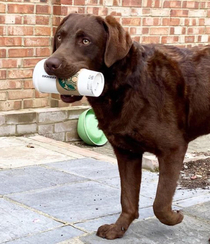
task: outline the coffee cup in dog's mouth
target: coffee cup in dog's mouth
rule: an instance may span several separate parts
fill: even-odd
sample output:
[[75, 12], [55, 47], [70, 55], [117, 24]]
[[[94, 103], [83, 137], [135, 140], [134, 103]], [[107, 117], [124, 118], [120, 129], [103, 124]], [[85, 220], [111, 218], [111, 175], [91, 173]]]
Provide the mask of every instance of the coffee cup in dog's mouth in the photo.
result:
[[44, 63], [46, 59], [45, 59], [38, 62], [34, 69], [33, 76], [33, 82], [34, 86], [39, 92], [46, 93], [53, 93], [65, 95], [77, 95], [97, 97], [101, 95], [104, 87], [104, 77], [102, 73], [86, 69], [82, 69], [70, 78], [66, 79], [60, 79], [55, 76], [47, 74], [44, 69]]

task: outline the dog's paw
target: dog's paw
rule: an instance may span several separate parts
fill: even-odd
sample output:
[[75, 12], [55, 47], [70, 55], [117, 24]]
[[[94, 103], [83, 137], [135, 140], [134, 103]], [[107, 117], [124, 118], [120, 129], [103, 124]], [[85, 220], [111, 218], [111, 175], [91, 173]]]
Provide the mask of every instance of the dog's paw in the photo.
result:
[[181, 213], [183, 212], [177, 211], [171, 211], [171, 213], [169, 214], [159, 215], [158, 218], [160, 221], [161, 222], [166, 225], [173, 226], [178, 224], [181, 223], [184, 217], [185, 216]]
[[182, 212], [178, 210], [179, 211], [174, 212], [176, 213], [178, 217], [177, 216], [177, 220], [175, 224], [175, 225], [181, 223], [183, 221], [184, 217], [183, 213]]
[[178, 210], [179, 211], [172, 211], [173, 213], [171, 217], [171, 221], [170, 219], [168, 225], [172, 225], [170, 226], [176, 225], [182, 222], [182, 221], [184, 217], [183, 213]]
[[117, 224], [112, 224], [110, 225], [104, 225], [100, 227], [99, 228], [96, 234], [100, 237], [105, 238], [110, 240], [118, 238], [121, 238], [124, 234], [126, 232], [126, 228], [122, 227], [124, 226], [115, 225]]

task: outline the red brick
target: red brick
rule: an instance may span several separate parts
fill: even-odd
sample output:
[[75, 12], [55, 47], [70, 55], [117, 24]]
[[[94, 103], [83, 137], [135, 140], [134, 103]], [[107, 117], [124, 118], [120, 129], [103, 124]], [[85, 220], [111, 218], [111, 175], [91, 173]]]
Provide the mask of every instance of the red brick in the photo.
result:
[[6, 56], [6, 50], [4, 49], [0, 49], [0, 58], [5, 58]]
[[200, 26], [204, 26], [205, 24], [205, 19], [200, 18], [202, 19], [200, 19], [199, 17], [199, 24]]
[[9, 57], [29, 57], [33, 56], [33, 49], [31, 48], [26, 48], [28, 49], [24, 48], [16, 48], [14, 49], [9, 49], [8, 52]]
[[163, 7], [166, 8], [180, 8], [181, 7], [181, 3], [183, 2], [179, 1], [165, 1]]
[[98, 0], [88, 0], [86, 4], [87, 5], [93, 5], [91, 6], [95, 5], [98, 5]]
[[[87, 7], [87, 12], [88, 14], [92, 14], [102, 16], [107, 16], [108, 14], [108, 10], [107, 8], [103, 7]], [[116, 16], [118, 15], [114, 13], [114, 15], [113, 12], [112, 12], [110, 13], [109, 14], [112, 15]]]
[[16, 68], [18, 65], [18, 60], [16, 59], [1, 59], [0, 62], [0, 68]]
[[[99, 15], [99, 7], [87, 7], [87, 13], [90, 14]], [[111, 13], [110, 14], [111, 16]]]
[[98, 15], [104, 17], [108, 15], [108, 8], [104, 7], [103, 7], [99, 8], [99, 10]]
[[141, 19], [139, 18], [123, 18], [122, 21], [123, 26], [124, 25], [135, 26], [139, 26], [141, 23]]
[[123, 2], [122, 0], [122, 5], [125, 6], [137, 7], [141, 7], [142, 3], [142, 1], [140, 0], [124, 0]]
[[0, 80], [5, 79], [6, 79], [6, 70], [0, 70]]
[[2, 36], [6, 34], [6, 26], [0, 26], [0, 35]]
[[176, 34], [174, 35], [181, 35], [186, 34], [186, 29], [187, 28], [178, 26], [176, 27], [171, 27], [170, 30], [170, 34], [172, 35]]
[[197, 27], [193, 26], [195, 27], [188, 28], [188, 33], [186, 33], [190, 35], [195, 34], [195, 35], [198, 34], [205, 34], [205, 27], [204, 26], [202, 27]]
[[8, 24], [22, 24], [22, 16], [21, 15], [9, 14], [5, 16], [5, 23]]
[[36, 24], [41, 25], [49, 25], [50, 21], [50, 18], [47, 16], [36, 16]]
[[135, 27], [131, 27], [129, 33], [131, 35], [136, 35], [136, 31], [137, 31]]
[[15, 100], [28, 98], [32, 98], [34, 94], [34, 90], [30, 89], [26, 89], [22, 90], [18, 89], [20, 90], [9, 90], [8, 93], [8, 99], [11, 100]]
[[185, 42], [188, 43], [194, 43], [195, 39], [195, 36], [185, 36]]
[[5, 16], [4, 15], [0, 15], [0, 24], [4, 24], [5, 22]]
[[153, 35], [165, 35], [169, 34], [169, 28], [159, 27], [153, 27], [155, 28], [150, 28], [150, 34]]
[[40, 58], [36, 59], [38, 58], [34, 59], [36, 58], [30, 58], [28, 59], [24, 59], [23, 62], [23, 67], [28, 67], [26, 68], [33, 67], [34, 68], [37, 63], [41, 60]]
[[61, 7], [61, 11], [60, 15], [65, 16], [68, 14], [68, 13], [78, 11], [75, 9], [79, 9], [76, 7], [63, 6]]
[[38, 57], [45, 57], [50, 56], [50, 55], [52, 52], [52, 48], [48, 47], [44, 48], [36, 48], [35, 51], [35, 56]]
[[[144, 0], [146, 1], [143, 0], [142, 2], [142, 6], [152, 8], [159, 8], [160, 6], [160, 1], [158, 0], [153, 1], [155, 0]], [[161, 1], [162, 3], [162, 0]]]
[[180, 19], [178, 18], [163, 18], [162, 21], [163, 26], [176, 26], [180, 25]]
[[[61, 13], [61, 6], [53, 6], [53, 14], [56, 15], [60, 15]], [[67, 15], [67, 10], [66, 13], [65, 15]]]
[[0, 92], [0, 100], [2, 101], [5, 100], [3, 101], [7, 100], [7, 93], [5, 92]]
[[50, 36], [51, 34], [51, 27], [40, 27], [36, 26], [35, 29], [35, 35], [42, 36]]
[[74, 0], [74, 5], [85, 5], [85, 0]]
[[22, 70], [18, 69], [16, 70], [14, 69], [12, 70], [8, 70], [8, 78], [12, 79], [19, 78], [27, 78], [32, 77], [32, 70], [24, 69], [25, 70], [21, 69]]
[[24, 89], [34, 89], [34, 87], [32, 79], [24, 79], [24, 81], [23, 85]]
[[21, 101], [8, 101], [8, 99], [5, 103], [5, 101], [0, 102], [0, 110], [5, 111], [13, 110], [17, 110], [21, 109], [21, 105], [22, 105]]
[[72, 0], [61, 0], [61, 4], [66, 5], [72, 5]]
[[50, 38], [46, 37], [48, 38], [36, 37], [28, 37], [24, 39], [24, 45], [28, 47], [36, 47], [45, 46], [49, 46], [50, 44]]
[[6, 5], [2, 3], [0, 3], [0, 12], [3, 13], [4, 13], [6, 9]]
[[32, 70], [24, 69], [16, 69], [18, 70], [12, 69], [14, 70], [8, 70], [8, 78], [12, 79], [19, 78], [27, 78], [32, 77], [32, 72], [33, 74]]
[[156, 26], [160, 25], [160, 18], [146, 17], [148, 18], [143, 18], [143, 26]]
[[210, 34], [210, 27], [206, 27], [206, 34]]
[[13, 46], [11, 47], [16, 46], [21, 46], [22, 44], [22, 38], [20, 37], [5, 37], [4, 40], [5, 46]]
[[160, 37], [156, 36], [143, 36], [142, 39], [142, 43], [160, 43]]
[[206, 8], [206, 4], [208, 3], [205, 2], [200, 2], [200, 6], [197, 8], [203, 9], [201, 8]]
[[134, 41], [139, 42], [140, 42], [140, 36], [135, 36], [133, 39]]
[[23, 106], [25, 109], [28, 108], [36, 108], [49, 106], [49, 99], [47, 98], [39, 98], [35, 99], [25, 100], [23, 102]]
[[29, 26], [9, 26], [8, 29], [8, 35], [21, 36], [30, 35], [28, 36], [33, 35], [33, 27]]
[[199, 2], [195, 1], [184, 1], [183, 4], [183, 8], [199, 8]]
[[188, 19], [187, 17], [185, 20], [185, 25], [188, 26], [196, 26], [197, 24], [197, 19], [191, 18]]
[[34, 15], [25, 15], [24, 18], [24, 24], [28, 25], [32, 25], [36, 24], [36, 16]]
[[35, 5], [28, 4], [28, 6], [25, 2], [25, 4], [8, 4], [8, 13], [14, 13], [29, 14], [33, 14], [34, 12], [34, 7]]
[[22, 88], [22, 80], [18, 80], [16, 79], [14, 80], [8, 80], [8, 89], [18, 89]]
[[143, 28], [142, 30], [142, 34], [149, 34], [149, 28]]
[[5, 46], [5, 38], [4, 37], [0, 37], [0, 47]]
[[61, 21], [61, 17], [57, 16], [53, 16], [52, 21], [52, 25], [54, 26], [58, 26], [59, 25]]
[[8, 78], [12, 79], [15, 78], [27, 78], [32, 77], [32, 70], [30, 69], [31, 70], [25, 69], [16, 69], [18, 70], [12, 69], [14, 70], [8, 70]]
[[189, 11], [187, 10], [178, 10], [172, 9], [170, 13], [171, 13], [171, 16], [178, 17], [188, 17], [188, 15]]
[[60, 99], [60, 95], [58, 94], [51, 94], [51, 97], [55, 99], [59, 99], [58, 100]]
[[[8, 80], [0, 80], [0, 90], [3, 90], [8, 89]], [[1, 72], [0, 71], [0, 73], [1, 73]]]
[[44, 98], [49, 97], [49, 94], [45, 93], [41, 93], [35, 90], [35, 98]]
[[164, 36], [162, 37], [161, 38], [161, 43], [166, 44], [177, 44], [179, 40], [178, 36]]
[[36, 5], [36, 14], [50, 14], [51, 13], [51, 9], [49, 5]]

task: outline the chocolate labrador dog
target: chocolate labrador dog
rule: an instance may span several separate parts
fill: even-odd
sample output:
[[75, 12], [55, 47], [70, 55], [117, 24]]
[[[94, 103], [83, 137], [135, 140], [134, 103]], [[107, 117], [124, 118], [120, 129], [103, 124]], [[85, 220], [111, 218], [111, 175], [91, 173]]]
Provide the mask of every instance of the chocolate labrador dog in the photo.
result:
[[[176, 187], [183, 161], [189, 142], [200, 136], [210, 132], [210, 46], [188, 49], [154, 44], [144, 45], [132, 41], [130, 36], [112, 16], [108, 16], [104, 19], [98, 16], [78, 14], [74, 13], [64, 18], [57, 30], [54, 39], [54, 53], [45, 61], [45, 69], [47, 73], [64, 79], [70, 77], [82, 68], [103, 72], [105, 79], [105, 87], [101, 96], [87, 98], [94, 111], [99, 122], [99, 128], [102, 129], [112, 146], [117, 157], [121, 183], [121, 198], [122, 212], [115, 224], [101, 226], [97, 231], [97, 235], [104, 238], [111, 239], [122, 237], [133, 220], [139, 216], [138, 208], [142, 169], [142, 156], [145, 151], [155, 154], [159, 161], [159, 181], [156, 196], [153, 207], [156, 217], [163, 223], [167, 225], [177, 225], [184, 219], [181, 212], [172, 210], [172, 200]], [[63, 102], [70, 103], [80, 100], [82, 96], [72, 96], [60, 95]]]

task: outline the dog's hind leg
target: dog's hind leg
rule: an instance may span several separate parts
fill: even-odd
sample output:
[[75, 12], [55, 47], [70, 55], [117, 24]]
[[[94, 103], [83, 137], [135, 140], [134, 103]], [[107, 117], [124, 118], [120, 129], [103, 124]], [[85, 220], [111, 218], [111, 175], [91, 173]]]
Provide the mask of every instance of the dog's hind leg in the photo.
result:
[[184, 146], [171, 150], [158, 157], [159, 163], [159, 180], [156, 197], [153, 206], [154, 212], [157, 218], [163, 223], [167, 225], [175, 225], [181, 223], [183, 219], [183, 214], [178, 211], [172, 211], [172, 200], [176, 189], [177, 183], [182, 166], [184, 158], [187, 148], [187, 144], [184, 144]]
[[115, 224], [107, 225], [100, 226], [97, 232], [98, 236], [109, 239], [113, 239], [122, 237], [126, 231], [133, 220], [139, 216], [138, 210], [139, 196], [141, 180], [142, 166], [142, 153], [137, 154], [126, 151], [120, 149], [114, 148], [118, 161], [118, 165], [120, 174], [121, 182], [121, 198], [122, 212]]

